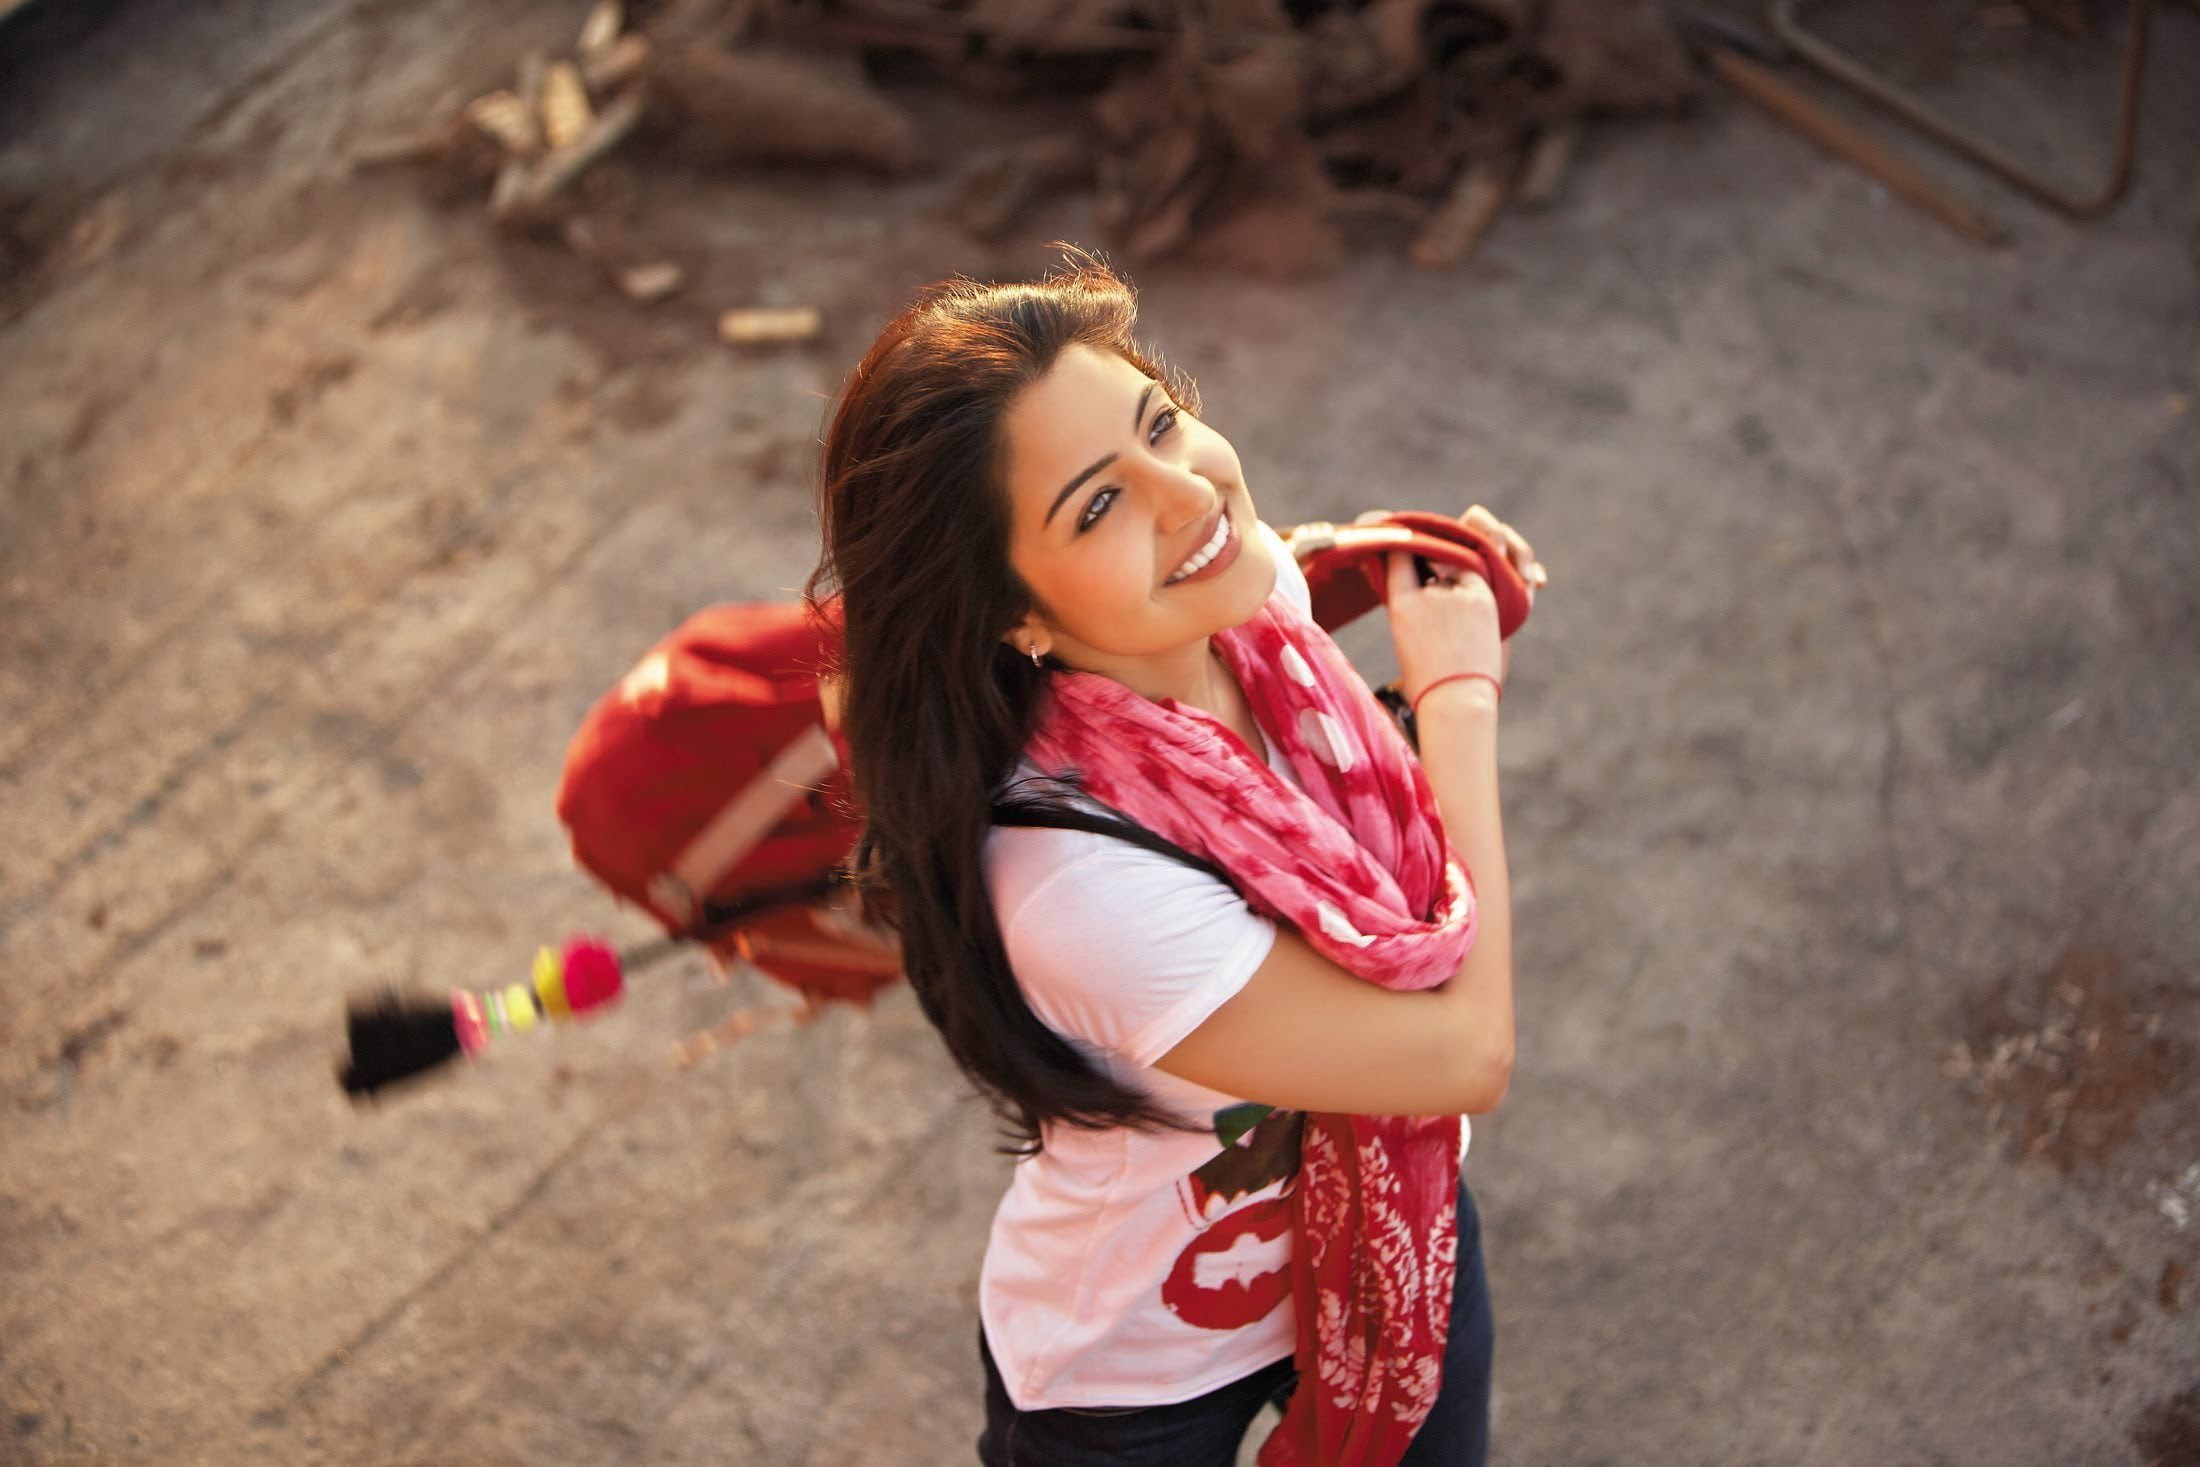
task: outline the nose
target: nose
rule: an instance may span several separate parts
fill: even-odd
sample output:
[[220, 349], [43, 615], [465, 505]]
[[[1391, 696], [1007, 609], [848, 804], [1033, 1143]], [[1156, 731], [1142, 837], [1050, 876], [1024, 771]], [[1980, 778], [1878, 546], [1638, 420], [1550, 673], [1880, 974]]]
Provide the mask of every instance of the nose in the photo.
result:
[[1156, 460], [1149, 464], [1147, 475], [1159, 528], [1166, 533], [1177, 533], [1208, 518], [1213, 512], [1219, 497], [1214, 485], [1187, 464]]

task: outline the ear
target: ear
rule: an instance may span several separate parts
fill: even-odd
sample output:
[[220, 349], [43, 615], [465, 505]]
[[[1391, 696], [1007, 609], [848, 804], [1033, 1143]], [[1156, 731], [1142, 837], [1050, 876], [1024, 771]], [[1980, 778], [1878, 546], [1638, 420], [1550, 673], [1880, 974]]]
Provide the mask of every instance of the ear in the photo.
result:
[[1035, 649], [1041, 657], [1051, 650], [1053, 638], [1034, 610], [1004, 633], [1002, 639], [1019, 657], [1029, 659]]

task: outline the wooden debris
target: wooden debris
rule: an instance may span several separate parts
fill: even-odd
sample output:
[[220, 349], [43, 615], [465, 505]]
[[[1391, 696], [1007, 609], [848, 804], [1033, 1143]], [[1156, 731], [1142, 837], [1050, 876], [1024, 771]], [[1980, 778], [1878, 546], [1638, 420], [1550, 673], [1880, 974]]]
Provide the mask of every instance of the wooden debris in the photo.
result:
[[[568, 57], [523, 56], [514, 86], [471, 101], [446, 129], [363, 150], [360, 164], [420, 160], [441, 187], [490, 188], [490, 214], [499, 225], [558, 226], [575, 208], [560, 196], [646, 122], [644, 144], [712, 164], [854, 165], [899, 174], [926, 161], [915, 119], [871, 83], [875, 62], [991, 95], [1074, 95], [1090, 98], [1090, 129], [1023, 138], [974, 158], [959, 176], [950, 206], [971, 235], [998, 238], [1047, 193], [1091, 181], [1108, 242], [1135, 264], [1186, 251], [1263, 275], [1299, 275], [1341, 258], [1340, 218], [1373, 213], [1414, 224], [1413, 259], [1435, 269], [1463, 260], [1507, 202], [1544, 208], [1561, 193], [1585, 112], [1678, 106], [1696, 86], [1664, 0], [1136, 0], [591, 0]], [[656, 301], [682, 288], [679, 267], [649, 251], [593, 254], [607, 279], [632, 300]], [[2076, 0], [2024, 0], [2054, 14]], [[607, 199], [594, 189], [587, 206], [602, 217]]]
[[1433, 209], [1428, 202], [1414, 194], [1394, 189], [1358, 188], [1338, 191], [1333, 197], [1330, 208], [1332, 213], [1345, 216], [1360, 215], [1392, 219], [1418, 226], [1426, 221]]
[[870, 85], [853, 57], [833, 57], [754, 45], [735, 53], [708, 42], [697, 42], [660, 55], [651, 70], [656, 91], [680, 116], [678, 143], [690, 155], [709, 162], [856, 164], [891, 172], [907, 171], [923, 159], [914, 120]]
[[1158, 202], [1144, 209], [1131, 225], [1122, 245], [1131, 262], [1144, 263], [1172, 252], [1190, 236], [1193, 213], [1219, 180], [1222, 168], [1211, 159], [1203, 160], [1193, 155], [1193, 170], [1175, 190], [1161, 197]]
[[1791, 59], [1792, 54], [1786, 43], [1760, 23], [1764, 17], [1752, 21], [1718, 4], [1685, 0], [1675, 10], [1685, 36], [1695, 44], [1722, 43], [1768, 65], [1780, 65]]
[[1204, 106], [1205, 92], [1189, 62], [1129, 72], [1094, 101], [1092, 111], [1104, 138], [1098, 165], [1098, 211], [1103, 227], [1134, 263], [1155, 259], [1177, 248], [1189, 237], [1194, 214], [1223, 183], [1230, 159]]
[[628, 299], [643, 305], [653, 304], [679, 291], [686, 282], [685, 270], [673, 262], [646, 257], [634, 247], [622, 225], [615, 218], [575, 214], [563, 219], [558, 233], [577, 257], [596, 267]]
[[499, 90], [475, 99], [463, 110], [465, 119], [513, 155], [532, 156], [543, 148], [543, 137], [534, 113], [515, 92]]
[[584, 135], [594, 120], [594, 111], [579, 68], [569, 61], [559, 61], [549, 65], [544, 72], [540, 105], [543, 134], [552, 149], [568, 148]]
[[623, 7], [619, 0], [596, 0], [586, 16], [575, 43], [576, 55], [584, 61], [606, 54], [619, 41], [623, 27]]
[[647, 29], [657, 44], [668, 49], [698, 39], [712, 39], [726, 46], [746, 39], [757, 22], [760, 10], [780, 8], [776, 0], [664, 0], [647, 22]]
[[1424, 70], [1420, 25], [1428, 0], [1377, 0], [1363, 11], [1332, 10], [1313, 17], [1305, 29], [1308, 114], [1317, 121], [1354, 113], [1403, 93]]
[[519, 172], [500, 175], [491, 202], [491, 216], [501, 223], [526, 223], [593, 164], [619, 144], [641, 121], [644, 105], [640, 92], [627, 92], [595, 116], [583, 133], [564, 147], [555, 148], [530, 165], [523, 160], [514, 160]]
[[548, 61], [542, 53], [531, 51], [522, 55], [517, 64], [514, 91], [532, 117], [539, 115]]
[[623, 295], [639, 304], [653, 304], [678, 291], [685, 284], [685, 273], [677, 264], [660, 261], [625, 268], [617, 272], [615, 280]]
[[648, 38], [640, 33], [630, 33], [620, 37], [603, 52], [580, 57], [581, 75], [592, 95], [602, 95], [625, 85], [641, 74], [648, 62], [651, 50]]
[[2022, 0], [2023, 8], [2034, 22], [2074, 38], [2083, 38], [2091, 33], [2092, 26], [2084, 0]]
[[1294, 35], [1272, 37], [1253, 49], [1207, 68], [1204, 79], [1207, 105], [1221, 139], [1237, 158], [1265, 165], [1306, 144], [1299, 124], [1304, 108], [1304, 68], [1299, 38]]
[[719, 318], [718, 329], [721, 340], [734, 345], [768, 344], [805, 341], [815, 338], [822, 330], [822, 314], [814, 305], [788, 308], [740, 308], [724, 311]]
[[1072, 55], [1119, 55], [1146, 56], [1167, 48], [1174, 39], [1168, 29], [1117, 24], [1116, 18], [1126, 7], [1117, 0], [1072, 0], [1037, 6], [1029, 0], [978, 0], [974, 5], [931, 3], [926, 0], [848, 0], [823, 21], [827, 31], [845, 38], [854, 33], [868, 34], [876, 43], [948, 47], [964, 56], [990, 55], [1002, 58], [1042, 58]]
[[1671, 111], [1688, 105], [1699, 93], [1699, 84], [1687, 51], [1675, 29], [1666, 0], [1548, 0], [1548, 13], [1533, 52], [1555, 72], [1553, 88], [1538, 108], [1540, 121], [1595, 111]]
[[372, 140], [361, 145], [352, 152], [350, 160], [354, 168], [371, 169], [441, 160], [453, 150], [460, 132], [473, 132], [471, 125], [462, 116], [456, 120], [457, 126], [446, 125], [422, 132]]
[[1430, 217], [1408, 250], [1411, 263], [1426, 269], [1453, 269], [1470, 255], [1506, 203], [1518, 161], [1509, 156], [1499, 160], [1474, 160], [1465, 168], [1450, 194]]
[[1337, 267], [1344, 258], [1344, 241], [1335, 226], [1332, 195], [1325, 189], [1321, 194], [1275, 195], [1255, 198], [1226, 211], [1196, 235], [1189, 251], [1189, 257], [1258, 278], [1286, 280], [1318, 274]]
[[1091, 180], [1095, 169], [1090, 144], [1070, 133], [1048, 133], [991, 151], [971, 161], [957, 181], [954, 211], [964, 228], [976, 238], [996, 238], [1010, 228], [1018, 217], [1049, 193]]
[[1530, 145], [1514, 199], [1523, 210], [1537, 210], [1547, 207], [1555, 201], [1569, 172], [1580, 134], [1580, 122], [1569, 120], [1539, 132]]
[[[490, 213], [493, 220], [500, 223], [516, 218], [521, 211], [521, 200], [528, 188], [532, 159], [529, 154], [507, 153], [496, 174], [490, 193]], [[538, 120], [547, 61], [539, 52], [524, 53], [517, 65], [514, 92], [531, 122]]]

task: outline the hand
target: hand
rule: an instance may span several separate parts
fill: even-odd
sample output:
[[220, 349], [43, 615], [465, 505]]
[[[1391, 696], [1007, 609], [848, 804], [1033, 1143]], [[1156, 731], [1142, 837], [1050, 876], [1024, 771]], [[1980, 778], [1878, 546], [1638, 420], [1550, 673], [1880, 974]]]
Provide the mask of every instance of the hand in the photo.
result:
[[1481, 672], [1502, 683], [1506, 665], [1494, 595], [1481, 575], [1438, 566], [1438, 579], [1422, 585], [1414, 555], [1397, 551], [1387, 556], [1388, 595], [1387, 608], [1400, 669], [1399, 690], [1411, 702], [1438, 678], [1461, 672]]
[[[1504, 545], [1509, 560], [1525, 582], [1532, 602], [1535, 592], [1548, 584], [1548, 572], [1537, 559], [1530, 543], [1513, 528], [1499, 519], [1483, 505], [1469, 506], [1460, 518], [1464, 523]], [[1393, 511], [1378, 509], [1364, 512], [1356, 517], [1355, 523], [1369, 523], [1385, 519]]]

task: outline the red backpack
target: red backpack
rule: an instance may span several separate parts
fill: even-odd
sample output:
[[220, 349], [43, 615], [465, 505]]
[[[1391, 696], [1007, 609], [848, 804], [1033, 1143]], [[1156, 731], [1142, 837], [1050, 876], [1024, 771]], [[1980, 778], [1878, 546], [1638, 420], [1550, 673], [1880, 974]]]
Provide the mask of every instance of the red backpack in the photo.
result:
[[578, 863], [618, 896], [645, 909], [673, 936], [745, 961], [813, 998], [863, 1003], [900, 972], [893, 954], [857, 923], [840, 871], [861, 834], [841, 740], [826, 725], [819, 684], [837, 654], [837, 632], [794, 604], [719, 605], [699, 611], [653, 648], [589, 711], [568, 749], [556, 807]]

